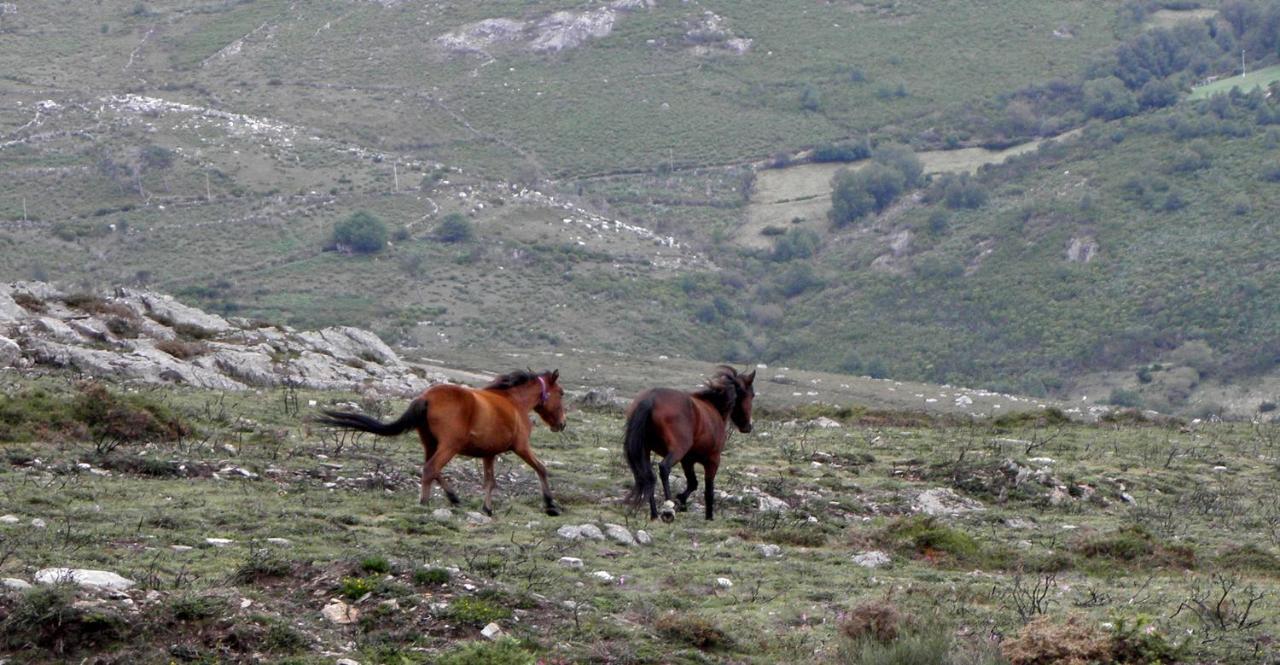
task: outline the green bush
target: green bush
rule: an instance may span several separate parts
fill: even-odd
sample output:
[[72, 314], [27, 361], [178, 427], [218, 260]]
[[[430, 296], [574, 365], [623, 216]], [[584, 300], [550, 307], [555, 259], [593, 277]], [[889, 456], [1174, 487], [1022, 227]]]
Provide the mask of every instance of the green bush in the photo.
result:
[[442, 654], [434, 662], [438, 665], [533, 665], [536, 661], [536, 657], [524, 649], [518, 641], [510, 638], [503, 638], [493, 642], [472, 641], [455, 647]]
[[483, 626], [498, 620], [510, 618], [512, 614], [511, 610], [495, 603], [480, 598], [470, 597], [462, 597], [456, 599], [450, 604], [446, 614], [450, 619], [463, 623], [476, 626]]
[[822, 241], [817, 233], [811, 230], [793, 228], [786, 231], [776, 241], [769, 258], [776, 262], [784, 262], [796, 259], [803, 259], [813, 257]]
[[474, 239], [474, 229], [472, 224], [465, 215], [455, 212], [445, 216], [441, 221], [435, 231], [434, 236], [438, 241], [448, 243], [465, 243]]
[[358, 599], [376, 590], [378, 586], [378, 580], [372, 577], [345, 577], [340, 580], [338, 591], [339, 595], [352, 600]]
[[431, 568], [421, 568], [414, 571], [413, 576], [413, 583], [424, 586], [433, 585], [441, 585], [449, 582], [451, 578], [451, 573], [446, 569], [433, 567]]
[[1144, 404], [1141, 396], [1137, 391], [1123, 388], [1117, 388], [1112, 390], [1108, 400], [1109, 404], [1116, 406], [1130, 408], [1141, 408]]
[[361, 569], [365, 572], [387, 574], [391, 569], [391, 564], [384, 556], [378, 555], [370, 555], [361, 559], [360, 564]]
[[336, 246], [358, 253], [376, 253], [385, 248], [388, 236], [387, 227], [383, 221], [367, 212], [359, 211], [335, 225], [332, 240]]

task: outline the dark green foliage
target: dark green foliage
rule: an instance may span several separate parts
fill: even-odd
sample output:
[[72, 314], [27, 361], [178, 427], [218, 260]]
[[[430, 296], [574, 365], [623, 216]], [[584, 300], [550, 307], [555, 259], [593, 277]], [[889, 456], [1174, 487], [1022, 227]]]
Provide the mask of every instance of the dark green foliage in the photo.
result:
[[335, 226], [332, 239], [337, 246], [358, 253], [377, 253], [386, 247], [388, 232], [385, 224], [382, 220], [367, 212], [361, 211], [355, 213]]
[[1171, 106], [1178, 101], [1178, 90], [1173, 84], [1163, 80], [1152, 80], [1143, 85], [1138, 95], [1138, 102], [1141, 108], [1146, 110]]
[[277, 555], [265, 546], [257, 543], [251, 543], [245, 559], [232, 575], [232, 581], [237, 584], [252, 584], [264, 579], [269, 579], [283, 577], [289, 574], [292, 568], [291, 562]]
[[128, 625], [124, 618], [107, 608], [79, 608], [74, 605], [75, 593], [73, 588], [63, 585], [40, 585], [24, 591], [0, 622], [0, 647], [8, 651], [27, 651], [33, 648], [45, 649], [55, 654], [66, 654], [101, 647], [123, 639], [127, 635]]
[[980, 550], [978, 543], [966, 533], [948, 526], [929, 516], [915, 516], [899, 519], [892, 523], [884, 530], [882, 537], [886, 542], [896, 547], [918, 555], [933, 556], [942, 553], [964, 560], [976, 556]]
[[168, 605], [170, 614], [174, 620], [184, 622], [202, 621], [220, 616], [229, 606], [227, 599], [217, 596], [188, 594], [178, 596], [172, 599]]
[[438, 665], [533, 665], [536, 661], [534, 654], [526, 651], [518, 641], [510, 638], [503, 638], [494, 642], [480, 641], [467, 642], [448, 650], [433, 661]]
[[776, 240], [770, 257], [773, 261], [784, 262], [796, 259], [805, 259], [813, 256], [822, 241], [816, 232], [806, 229], [799, 229], [793, 228], [788, 230]]
[[491, 622], [510, 618], [512, 614], [511, 610], [488, 600], [470, 596], [463, 596], [453, 600], [445, 613], [450, 619], [473, 626], [482, 627]]
[[360, 564], [361, 570], [367, 573], [380, 573], [385, 574], [391, 572], [391, 564], [384, 556], [378, 555], [370, 555], [361, 559]]
[[776, 284], [779, 291], [784, 297], [791, 298], [813, 289], [820, 288], [825, 284], [808, 263], [799, 263], [789, 267], [777, 277]]
[[923, 172], [923, 164], [909, 147], [901, 145], [886, 145], [877, 147], [873, 154], [873, 160], [897, 171], [902, 175], [905, 188], [912, 188], [920, 185]]
[[1120, 388], [1112, 390], [1108, 400], [1109, 404], [1116, 406], [1131, 408], [1139, 408], [1144, 404], [1140, 394], [1136, 391]]
[[947, 208], [954, 209], [975, 209], [985, 205], [988, 200], [989, 196], [985, 188], [978, 180], [967, 173], [956, 175], [950, 175], [941, 179], [938, 186], [942, 191], [942, 199]]
[[800, 98], [800, 105], [803, 110], [810, 112], [816, 112], [820, 110], [822, 105], [821, 93], [811, 84], [806, 84], [802, 91]]
[[814, 149], [811, 159], [816, 163], [839, 162], [853, 162], [871, 157], [871, 151], [866, 142], [860, 141], [825, 144]]
[[876, 162], [856, 171], [842, 171], [835, 176], [833, 183], [832, 202], [833, 206], [829, 214], [831, 221], [838, 227], [845, 226], [869, 214], [883, 211], [903, 190], [906, 182], [901, 172]]
[[1110, 120], [1116, 119], [1132, 115], [1138, 111], [1138, 103], [1133, 94], [1120, 79], [1112, 77], [1087, 81], [1083, 87], [1084, 110], [1089, 116]]
[[449, 582], [451, 578], [451, 573], [445, 568], [420, 568], [414, 571], [413, 576], [413, 583], [424, 586], [438, 586]]
[[438, 225], [433, 235], [438, 241], [448, 243], [462, 243], [469, 242], [474, 239], [474, 229], [472, 224], [465, 215], [455, 212], [445, 216]]

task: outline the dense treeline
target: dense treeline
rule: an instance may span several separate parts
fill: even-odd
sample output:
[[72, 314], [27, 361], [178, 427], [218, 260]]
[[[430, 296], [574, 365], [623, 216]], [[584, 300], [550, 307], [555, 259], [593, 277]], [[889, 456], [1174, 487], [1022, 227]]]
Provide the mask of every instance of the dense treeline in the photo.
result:
[[1155, 9], [1169, 8], [1170, 3], [1130, 1], [1121, 8], [1121, 23], [1134, 33], [1111, 53], [1090, 65], [1075, 80], [1057, 79], [1022, 88], [1008, 97], [996, 120], [983, 132], [992, 146], [1016, 143], [1031, 137], [1052, 135], [1091, 118], [1113, 120], [1177, 103], [1181, 92], [1214, 77], [1239, 73], [1241, 52], [1245, 51], [1251, 68], [1264, 66], [1280, 59], [1280, 3], [1251, 0], [1229, 0], [1223, 3], [1218, 17], [1181, 23], [1173, 27], [1148, 29], [1142, 24]]

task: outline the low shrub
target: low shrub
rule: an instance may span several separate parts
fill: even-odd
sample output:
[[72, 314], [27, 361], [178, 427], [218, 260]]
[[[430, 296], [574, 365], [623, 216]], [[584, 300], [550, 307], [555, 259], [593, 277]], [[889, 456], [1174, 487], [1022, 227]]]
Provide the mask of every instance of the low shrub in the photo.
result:
[[905, 630], [913, 629], [916, 623], [914, 618], [901, 612], [896, 605], [885, 600], [872, 600], [858, 606], [840, 618], [839, 629], [844, 636], [855, 641], [871, 640], [883, 643], [892, 642]]
[[727, 647], [733, 643], [730, 637], [713, 619], [695, 614], [671, 611], [657, 618], [653, 627], [663, 636], [703, 650], [709, 650]]
[[478, 627], [484, 626], [491, 622], [510, 618], [512, 614], [511, 610], [492, 602], [483, 599], [471, 597], [463, 597], [455, 600], [451, 603], [446, 613], [449, 619]]
[[533, 665], [536, 661], [536, 657], [528, 651], [516, 640], [509, 638], [505, 638], [492, 642], [471, 641], [457, 646], [440, 655], [434, 662], [438, 665]]
[[451, 573], [446, 569], [433, 567], [431, 568], [421, 568], [414, 571], [413, 576], [413, 583], [424, 586], [435, 585], [441, 585], [449, 582], [451, 578]]

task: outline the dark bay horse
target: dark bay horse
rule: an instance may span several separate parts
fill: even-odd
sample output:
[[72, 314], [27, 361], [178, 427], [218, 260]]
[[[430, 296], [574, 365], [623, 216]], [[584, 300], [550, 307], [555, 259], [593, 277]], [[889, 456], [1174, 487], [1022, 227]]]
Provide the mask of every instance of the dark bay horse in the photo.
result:
[[316, 421], [322, 424], [384, 436], [394, 436], [416, 428], [423, 446], [425, 457], [421, 480], [420, 504], [428, 503], [432, 482], [438, 482], [450, 502], [456, 506], [460, 501], [441, 471], [455, 455], [482, 458], [484, 467], [484, 513], [492, 515], [492, 492], [495, 487], [494, 460], [497, 455], [512, 451], [534, 469], [540, 480], [546, 514], [554, 516], [562, 512], [551, 495], [544, 465], [532, 452], [529, 441], [532, 424], [528, 414], [531, 409], [556, 433], [565, 429], [565, 414], [562, 402], [564, 391], [558, 383], [559, 372], [518, 371], [497, 377], [489, 384], [479, 389], [449, 384], [439, 384], [431, 387], [411, 402], [407, 410], [395, 421], [386, 424], [361, 414], [327, 411]]
[[629, 408], [625, 429], [624, 452], [636, 482], [631, 497], [636, 504], [647, 498], [652, 520], [658, 516], [654, 492], [655, 480], [650, 461], [650, 452], [663, 456], [659, 468], [665, 499], [670, 502], [669, 476], [672, 466], [678, 462], [682, 465], [687, 481], [686, 490], [678, 496], [678, 508], [685, 511], [687, 499], [697, 488], [694, 464], [702, 464], [704, 472], [706, 520], [713, 520], [714, 480], [728, 433], [730, 420], [743, 434], [752, 431], [751, 416], [755, 372], [740, 374], [731, 367], [721, 366], [704, 388], [692, 393], [663, 388], [650, 389], [637, 396]]

